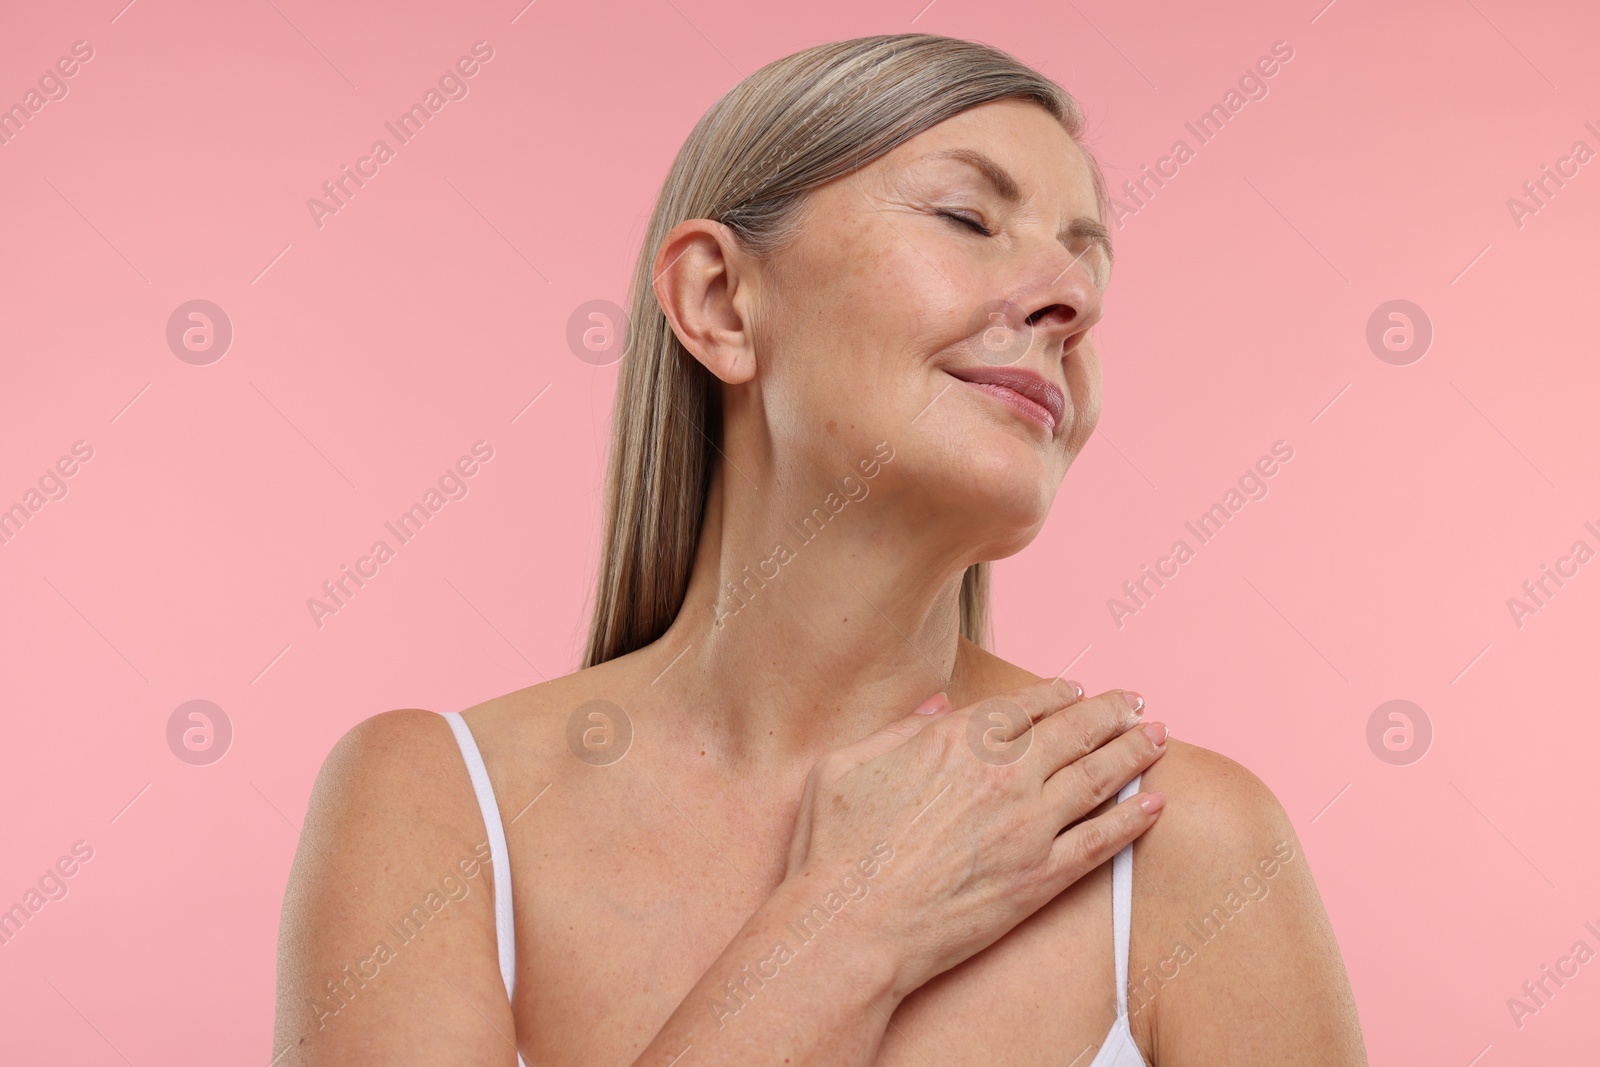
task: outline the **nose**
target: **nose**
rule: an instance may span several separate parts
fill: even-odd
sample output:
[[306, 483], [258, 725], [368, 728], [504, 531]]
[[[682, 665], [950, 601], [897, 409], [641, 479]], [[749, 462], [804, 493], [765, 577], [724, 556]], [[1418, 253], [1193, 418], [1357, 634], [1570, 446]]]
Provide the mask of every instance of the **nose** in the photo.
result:
[[1036, 272], [1037, 279], [1024, 298], [1019, 297], [1017, 303], [1028, 313], [1024, 322], [1034, 331], [1035, 342], [1059, 342], [1069, 348], [1083, 338], [1103, 314], [1103, 292], [1097, 276], [1102, 267], [1099, 249], [1091, 244], [1076, 253], [1053, 241], [1052, 250], [1042, 255], [1031, 269]]

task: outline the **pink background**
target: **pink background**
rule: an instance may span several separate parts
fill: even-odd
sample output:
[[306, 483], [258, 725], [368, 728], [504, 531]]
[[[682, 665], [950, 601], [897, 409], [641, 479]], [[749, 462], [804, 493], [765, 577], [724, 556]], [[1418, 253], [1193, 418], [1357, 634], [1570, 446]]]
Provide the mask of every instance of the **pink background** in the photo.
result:
[[[1043, 69], [1081, 99], [1112, 186], [1154, 162], [1278, 40], [1295, 51], [1254, 100], [1117, 231], [1118, 265], [1099, 339], [1106, 411], [1037, 542], [997, 568], [997, 651], [1036, 672], [1141, 690], [1178, 736], [1234, 756], [1270, 784], [1296, 823], [1346, 956], [1373, 1063], [1501, 1064], [1593, 1059], [1600, 963], [1590, 963], [1519, 1029], [1506, 1001], [1600, 922], [1600, 864], [1594, 849], [1600, 562], [1590, 562], [1519, 628], [1506, 602], [1600, 523], [1594, 324], [1600, 162], [1591, 162], [1519, 228], [1506, 201], [1600, 123], [1599, 14], [1578, 2], [1019, 4], [935, 0], [736, 5], [706, 0], [352, 5], [115, 1], [8, 6], [0, 42], [0, 105], [17, 101], [80, 39], [95, 55], [0, 153], [0, 508], [16, 503], [80, 439], [95, 453], [0, 551], [2, 908], [82, 839], [95, 854], [0, 952], [0, 1059], [68, 1064], [269, 1063], [279, 905], [313, 777], [333, 742], [358, 720], [395, 706], [454, 710], [576, 667], [596, 553], [601, 466], [617, 369], [575, 359], [565, 340], [568, 315], [589, 299], [621, 300], [646, 217], [673, 153], [700, 114], [744, 73], [815, 42], [910, 29], [986, 40]], [[425, 530], [319, 630], [305, 604], [480, 438], [495, 455]], [[319, 230], [306, 204], [479, 39], [495, 50], [468, 87]], [[1279, 439], [1295, 454], [1225, 529], [1119, 629], [1106, 604]], [[164, 336], [173, 309], [194, 298], [220, 304], [236, 332], [225, 357], [204, 367], [176, 359]], [[1402, 367], [1379, 360], [1365, 342], [1368, 316], [1392, 298], [1420, 304], [1436, 333], [1424, 358]], [[168, 716], [193, 698], [224, 708], [235, 734], [220, 762], [190, 766], [167, 747]], [[1416, 702], [1434, 729], [1425, 759], [1391, 766], [1368, 748], [1367, 718], [1391, 698]]]

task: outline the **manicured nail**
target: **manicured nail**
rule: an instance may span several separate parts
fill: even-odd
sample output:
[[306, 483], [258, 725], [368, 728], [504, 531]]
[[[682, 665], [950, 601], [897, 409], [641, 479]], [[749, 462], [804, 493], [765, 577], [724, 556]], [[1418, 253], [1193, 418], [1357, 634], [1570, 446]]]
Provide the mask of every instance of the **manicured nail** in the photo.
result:
[[1130, 708], [1135, 714], [1141, 714], [1144, 707], [1144, 699], [1138, 692], [1124, 690], [1120, 692]]
[[933, 715], [945, 709], [949, 704], [948, 695], [941, 691], [932, 695], [914, 710], [914, 714], [927, 715]]
[[1139, 806], [1147, 813], [1154, 813], [1160, 810], [1164, 805], [1164, 795], [1158, 792], [1143, 794], [1139, 801]]
[[1084, 689], [1079, 683], [1074, 680], [1066, 680], [1065, 684], [1072, 688], [1075, 694], [1075, 699], [1081, 699], [1084, 695]]
[[1144, 723], [1141, 728], [1154, 744], [1159, 747], [1164, 744], [1169, 734], [1167, 726], [1163, 723]]

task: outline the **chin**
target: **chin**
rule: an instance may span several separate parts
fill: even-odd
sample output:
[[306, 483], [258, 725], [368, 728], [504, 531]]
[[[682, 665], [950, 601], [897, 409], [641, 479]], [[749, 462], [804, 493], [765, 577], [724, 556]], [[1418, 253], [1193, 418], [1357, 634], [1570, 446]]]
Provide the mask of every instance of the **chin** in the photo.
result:
[[1011, 430], [991, 426], [973, 427], [974, 433], [961, 437], [946, 477], [940, 480], [943, 491], [940, 507], [953, 507], [984, 520], [985, 543], [997, 538], [994, 545], [1007, 549], [992, 558], [1017, 553], [1035, 537], [1049, 515], [1064, 470], [1055, 469], [1060, 462], [1055, 453], [1046, 454]]

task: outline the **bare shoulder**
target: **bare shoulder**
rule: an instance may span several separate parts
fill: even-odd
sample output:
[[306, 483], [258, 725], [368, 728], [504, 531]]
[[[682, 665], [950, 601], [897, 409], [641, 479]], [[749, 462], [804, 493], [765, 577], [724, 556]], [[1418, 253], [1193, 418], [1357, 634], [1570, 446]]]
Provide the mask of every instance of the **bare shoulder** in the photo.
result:
[[385, 856], [402, 857], [449, 841], [470, 846], [484, 837], [482, 819], [461, 750], [446, 719], [437, 713], [419, 709], [399, 709], [376, 714], [353, 725], [326, 755], [312, 790], [296, 867], [320, 858], [332, 865]]
[[528, 777], [543, 781], [573, 773], [570, 744], [575, 740], [587, 744], [599, 743], [596, 738], [621, 736], [624, 743], [632, 728], [637, 684], [628, 669], [628, 656], [612, 660], [495, 697], [464, 709], [460, 714], [474, 736], [497, 790]]
[[[1168, 803], [1157, 826], [1141, 842], [1139, 861], [1150, 874], [1170, 867], [1173, 876], [1209, 882], [1209, 874], [1236, 871], [1261, 854], [1270, 855], [1281, 849], [1299, 852], [1298, 840], [1289, 817], [1275, 795], [1257, 775], [1229, 757], [1173, 737], [1167, 741], [1167, 753], [1143, 774], [1140, 789], [1164, 793]], [[1146, 717], [1157, 722], [1162, 716], [1151, 710]]]
[[542, 728], [562, 716], [570, 714], [574, 707], [587, 701], [600, 698], [615, 686], [608, 681], [616, 674], [616, 661], [580, 670], [497, 696], [463, 709], [460, 714], [476, 735], [483, 734], [493, 742], [504, 731], [515, 730], [532, 722]]
[[1129, 984], [1130, 1027], [1150, 1062], [1166, 1067], [1252, 1059], [1284, 1064], [1363, 1065], [1366, 1061], [1354, 1000], [1340, 953], [1300, 840], [1282, 804], [1258, 776], [1227, 756], [1172, 738], [1166, 754], [1144, 774], [1140, 789], [1164, 793], [1167, 803], [1157, 824], [1135, 843], [1133, 921]]
[[337, 741], [322, 764], [312, 801], [337, 804], [364, 797], [383, 798], [415, 811], [431, 808], [441, 797], [422, 797], [428, 790], [441, 791], [447, 796], [456, 794], [464, 771], [459, 750], [446, 719], [437, 713], [414, 708], [386, 711], [357, 722]]
[[[1361, 1067], [1367, 1062], [1355, 1004], [1338, 946], [1296, 830], [1278, 798], [1255, 773], [1226, 756], [1172, 737], [1164, 756], [1142, 774], [1140, 791], [1162, 793], [1167, 802], [1157, 823], [1134, 843], [1132, 921], [1128, 997], [1131, 1030], [1147, 1064], [1169, 1067], [1254, 1061], [1323, 1067]], [[991, 692], [1043, 680], [986, 652], [968, 649], [971, 661]], [[1145, 714], [1148, 721], [1165, 721], [1160, 709], [1152, 706]]]
[[[415, 708], [374, 715], [356, 724], [332, 747], [316, 779], [285, 895], [279, 936], [277, 1009], [272, 1058], [283, 1067], [420, 1056], [438, 1064], [515, 1064], [510, 1008], [499, 971], [493, 922], [493, 878], [483, 823], [459, 748], [444, 717]], [[435, 1006], [426, 1013], [414, 1010], [419, 1001]]]

